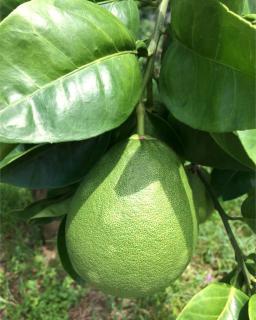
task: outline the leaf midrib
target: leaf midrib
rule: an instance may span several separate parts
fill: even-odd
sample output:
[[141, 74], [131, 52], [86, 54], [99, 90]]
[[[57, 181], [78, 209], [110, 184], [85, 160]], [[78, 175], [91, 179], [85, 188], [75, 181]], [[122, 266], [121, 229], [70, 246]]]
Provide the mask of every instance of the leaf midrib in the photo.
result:
[[133, 54], [135, 55], [137, 53], [136, 50], [130, 50], [126, 51], [123, 51], [108, 55], [105, 56], [97, 59], [81, 66], [64, 75], [57, 78], [42, 86], [31, 93], [22, 97], [22, 98], [18, 100], [13, 103], [9, 104], [4, 108], [0, 111], [0, 114], [5, 111], [5, 109], [11, 107], [9, 106], [14, 106], [29, 98], [33, 96], [38, 92], [45, 89], [46, 88], [51, 86], [56, 82], [71, 76], [77, 72], [90, 66], [112, 58], [115, 57], [127, 54]]

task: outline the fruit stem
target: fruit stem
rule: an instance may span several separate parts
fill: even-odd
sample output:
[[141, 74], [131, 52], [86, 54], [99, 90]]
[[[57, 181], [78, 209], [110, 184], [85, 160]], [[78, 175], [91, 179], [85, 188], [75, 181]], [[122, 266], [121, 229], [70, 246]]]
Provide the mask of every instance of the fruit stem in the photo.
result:
[[144, 134], [144, 118], [145, 108], [142, 102], [140, 102], [138, 106], [136, 111], [137, 113], [137, 132], [141, 140], [142, 138], [143, 140]]
[[244, 255], [236, 239], [232, 229], [229, 223], [229, 217], [221, 205], [214, 191], [211, 187], [208, 181], [206, 180], [199, 167], [197, 165], [197, 173], [199, 177], [204, 184], [213, 202], [215, 208], [218, 212], [220, 216], [227, 233], [229, 239], [232, 246], [234, 250], [236, 260], [238, 265], [241, 269], [243, 273], [249, 292], [251, 292], [252, 287], [251, 286], [251, 275], [247, 268], [244, 257]]
[[[148, 57], [145, 71], [142, 85], [141, 96], [141, 101], [143, 101], [146, 88], [147, 88], [149, 81], [152, 81], [152, 75], [154, 68], [154, 64], [156, 56], [158, 44], [163, 31], [169, 3], [170, 0], [162, 0], [159, 6], [158, 14], [153, 34], [150, 42], [148, 48]], [[138, 135], [143, 137], [144, 133], [144, 121], [145, 109], [144, 105], [140, 102], [137, 108], [137, 125]]]

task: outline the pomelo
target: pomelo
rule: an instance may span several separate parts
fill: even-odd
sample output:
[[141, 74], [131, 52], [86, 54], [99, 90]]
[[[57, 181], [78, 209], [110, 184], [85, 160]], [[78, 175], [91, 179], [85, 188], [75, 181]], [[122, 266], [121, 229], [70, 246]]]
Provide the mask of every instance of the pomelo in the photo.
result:
[[[188, 178], [189, 183], [192, 190], [192, 191], [194, 202], [195, 209], [198, 221], [199, 224], [205, 222], [211, 215], [214, 211], [214, 206], [212, 201], [203, 183], [200, 179], [196, 172], [194, 172], [188, 167], [186, 167], [186, 171]], [[200, 169], [206, 180], [210, 181], [210, 176], [208, 173], [205, 169]]]
[[198, 226], [191, 192], [184, 169], [175, 153], [167, 145], [149, 136], [142, 140], [135, 134], [127, 141], [121, 142], [114, 146], [95, 166], [84, 179], [74, 197], [70, 212], [67, 217], [66, 232], [66, 243], [69, 256], [75, 270], [81, 277], [106, 293], [123, 297], [137, 297], [151, 294], [166, 287], [182, 273], [190, 260], [195, 246]]

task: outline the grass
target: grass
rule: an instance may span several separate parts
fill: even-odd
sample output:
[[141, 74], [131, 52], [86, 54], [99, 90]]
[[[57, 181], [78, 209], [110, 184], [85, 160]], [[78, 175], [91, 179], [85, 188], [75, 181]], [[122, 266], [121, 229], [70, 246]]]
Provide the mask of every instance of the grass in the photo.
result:
[[[212, 215], [211, 219], [200, 226], [199, 240], [195, 254], [190, 264], [179, 280], [174, 283], [164, 292], [142, 299], [121, 299], [107, 296], [100, 292], [87, 287], [83, 288], [75, 284], [70, 277], [66, 275], [62, 268], [55, 250], [55, 232], [51, 232], [46, 243], [42, 243], [42, 233], [48, 230], [37, 225], [33, 225], [17, 221], [17, 217], [7, 212], [13, 209], [22, 207], [31, 201], [30, 192], [1, 184], [0, 188], [1, 202], [1, 210], [0, 214], [1, 224], [0, 234], [1, 238], [0, 269], [0, 319], [7, 320], [63, 320], [67, 319], [76, 320], [159, 320], [175, 320], [178, 314], [191, 297], [210, 282], [220, 278], [232, 269], [234, 265], [234, 256], [221, 222], [217, 214]], [[252, 252], [255, 248], [254, 243], [255, 239], [247, 226], [237, 221], [234, 226], [239, 239], [240, 244], [246, 253]], [[241, 203], [241, 199], [225, 203], [225, 208], [229, 214], [238, 215]]]

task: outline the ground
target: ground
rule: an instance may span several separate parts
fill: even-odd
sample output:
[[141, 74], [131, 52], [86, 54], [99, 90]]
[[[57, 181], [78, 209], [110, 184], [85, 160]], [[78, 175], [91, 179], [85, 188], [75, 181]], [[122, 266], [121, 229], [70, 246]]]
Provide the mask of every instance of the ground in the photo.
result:
[[[215, 280], [221, 278], [234, 267], [234, 256], [221, 222], [217, 213], [213, 214], [209, 221], [200, 226], [199, 240], [194, 257], [181, 278], [174, 283], [164, 292], [142, 299], [121, 299], [107, 296], [100, 292], [92, 289], [88, 286], [82, 287], [76, 284], [63, 270], [56, 252], [56, 224], [44, 227], [19, 221], [17, 217], [10, 213], [11, 209], [18, 208], [30, 201], [31, 197], [29, 192], [23, 189], [19, 189], [5, 185], [0, 185], [1, 208], [0, 213], [0, 235], [1, 239], [0, 258], [0, 319], [7, 320], [107, 320], [174, 320], [179, 312], [191, 297], [203, 287]], [[246, 253], [253, 252], [255, 239], [247, 226], [235, 221], [234, 226], [242, 247]], [[224, 204], [228, 214], [239, 215], [241, 198]], [[45, 243], [42, 239], [47, 238]]]

